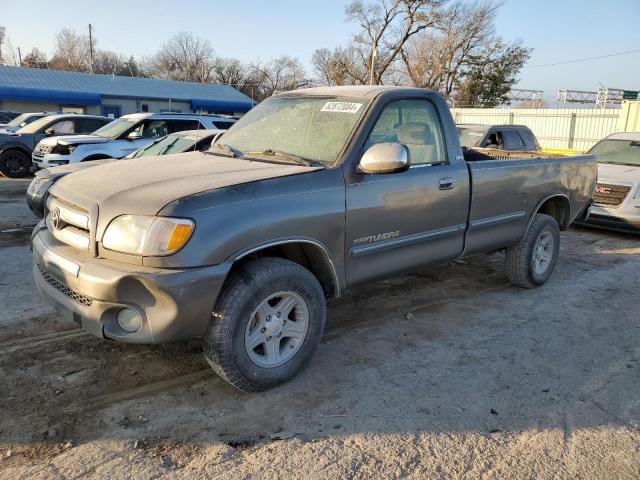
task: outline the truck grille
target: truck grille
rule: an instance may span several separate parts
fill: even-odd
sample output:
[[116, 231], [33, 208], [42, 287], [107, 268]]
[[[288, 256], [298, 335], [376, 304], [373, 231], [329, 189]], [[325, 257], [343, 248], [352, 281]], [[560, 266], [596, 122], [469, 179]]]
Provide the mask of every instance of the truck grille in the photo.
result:
[[594, 204], [606, 207], [612, 207], [619, 206], [625, 199], [632, 187], [622, 185], [598, 183], [594, 194]]
[[90, 217], [89, 212], [77, 206], [68, 204], [55, 197], [49, 196], [46, 203], [47, 207], [46, 225], [53, 236], [58, 240], [73, 247], [88, 251], [90, 248]]
[[56, 279], [47, 272], [38, 264], [38, 267], [42, 276], [47, 283], [60, 292], [70, 298], [77, 303], [83, 306], [88, 307], [92, 306], [93, 299], [89, 297], [79, 293], [71, 289]]

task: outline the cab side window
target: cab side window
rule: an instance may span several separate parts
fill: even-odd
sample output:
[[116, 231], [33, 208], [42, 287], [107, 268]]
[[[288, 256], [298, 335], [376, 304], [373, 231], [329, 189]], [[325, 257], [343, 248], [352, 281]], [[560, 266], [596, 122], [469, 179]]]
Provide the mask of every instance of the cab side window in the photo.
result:
[[444, 136], [441, 123], [435, 107], [429, 100], [407, 100], [393, 101], [385, 107], [375, 124], [365, 144], [365, 149], [377, 143], [402, 143], [408, 148], [410, 156], [410, 164], [415, 165], [447, 162], [446, 154], [444, 146]]
[[504, 148], [507, 150], [524, 150], [525, 146], [523, 141], [518, 133], [518, 132], [512, 130], [508, 130], [504, 132]]

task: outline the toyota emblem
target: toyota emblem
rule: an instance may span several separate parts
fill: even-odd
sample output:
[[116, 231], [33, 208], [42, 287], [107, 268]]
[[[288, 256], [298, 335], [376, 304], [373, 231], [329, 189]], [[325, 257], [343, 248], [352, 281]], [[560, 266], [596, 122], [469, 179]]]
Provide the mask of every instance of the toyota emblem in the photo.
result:
[[50, 219], [52, 227], [56, 230], [59, 230], [62, 226], [62, 222], [60, 216], [60, 210], [57, 208], [50, 212]]

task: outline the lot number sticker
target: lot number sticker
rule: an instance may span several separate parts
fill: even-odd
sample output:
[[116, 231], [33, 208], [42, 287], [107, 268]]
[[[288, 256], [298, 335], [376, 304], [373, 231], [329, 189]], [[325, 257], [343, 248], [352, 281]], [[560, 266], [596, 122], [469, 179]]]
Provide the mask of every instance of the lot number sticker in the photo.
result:
[[351, 113], [353, 114], [358, 112], [362, 105], [358, 103], [344, 102], [328, 102], [322, 107], [321, 111], [326, 112], [330, 112]]

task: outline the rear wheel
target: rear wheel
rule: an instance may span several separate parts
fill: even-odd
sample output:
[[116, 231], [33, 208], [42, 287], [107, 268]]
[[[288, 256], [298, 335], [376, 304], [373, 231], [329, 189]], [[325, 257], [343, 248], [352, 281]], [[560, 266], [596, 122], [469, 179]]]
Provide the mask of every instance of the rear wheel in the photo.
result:
[[0, 173], [11, 178], [20, 178], [26, 176], [29, 172], [31, 164], [31, 159], [24, 152], [17, 150], [8, 150], [1, 153], [0, 156]]
[[507, 249], [506, 254], [506, 272], [512, 283], [525, 288], [534, 288], [547, 282], [553, 272], [558, 258], [560, 242], [559, 229], [557, 222], [553, 217], [545, 214], [536, 214], [525, 237], [516, 245]]
[[252, 391], [264, 390], [286, 381], [300, 371], [308, 362], [318, 344], [323, 333], [326, 313], [323, 289], [313, 274], [298, 264], [281, 258], [260, 258], [247, 263], [231, 275], [217, 302], [212, 320], [207, 330], [204, 341], [205, 357], [214, 370], [226, 381], [241, 390]]

